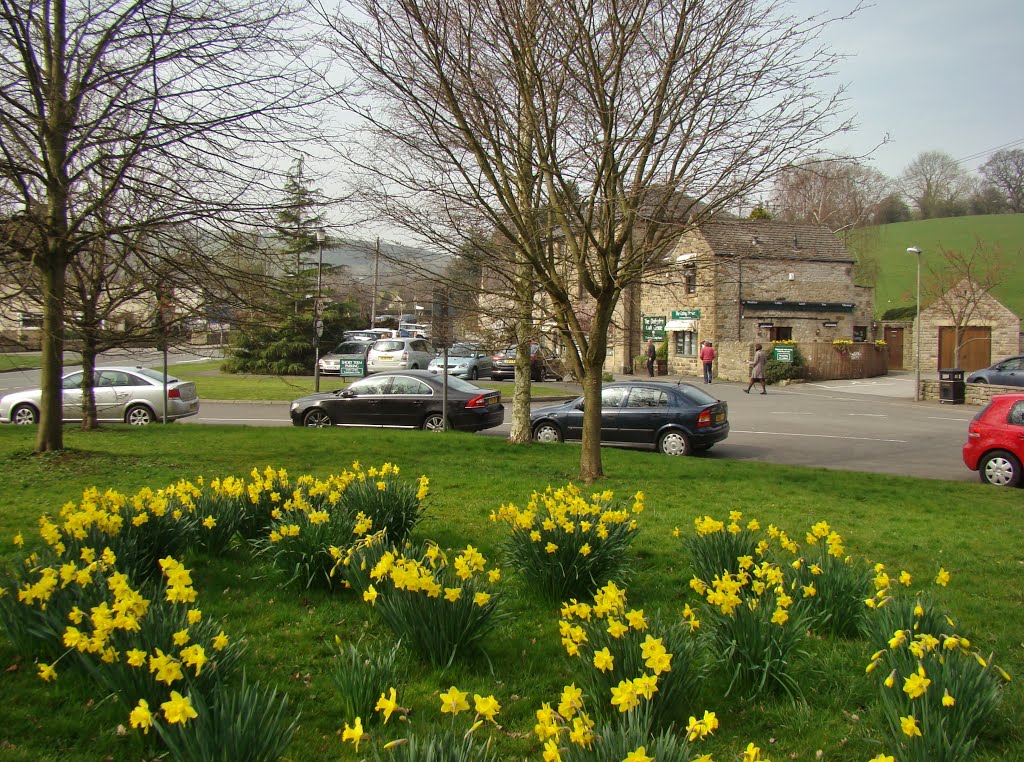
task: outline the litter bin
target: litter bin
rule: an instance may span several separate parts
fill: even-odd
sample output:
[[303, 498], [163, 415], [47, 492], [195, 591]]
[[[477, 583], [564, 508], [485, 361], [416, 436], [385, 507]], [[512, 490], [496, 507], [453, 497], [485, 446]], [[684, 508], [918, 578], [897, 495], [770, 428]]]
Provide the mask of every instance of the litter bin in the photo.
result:
[[964, 404], [965, 400], [965, 393], [964, 370], [957, 368], [953, 369], [939, 369], [939, 399], [940, 403], [956, 404]]

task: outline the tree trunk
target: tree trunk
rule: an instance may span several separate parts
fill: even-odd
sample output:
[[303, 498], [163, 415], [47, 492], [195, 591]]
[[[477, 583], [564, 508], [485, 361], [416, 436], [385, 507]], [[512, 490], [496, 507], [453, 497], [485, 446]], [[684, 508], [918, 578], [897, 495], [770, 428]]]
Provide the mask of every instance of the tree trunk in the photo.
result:
[[589, 358], [584, 357], [585, 369], [585, 376], [583, 380], [584, 404], [584, 412], [579, 479], [586, 485], [604, 477], [601, 453], [601, 427], [602, 367], [595, 367]]
[[89, 337], [89, 331], [85, 331], [83, 336], [82, 357], [83, 374], [82, 387], [82, 397], [83, 411], [81, 425], [83, 431], [93, 430], [97, 428], [97, 420], [95, 400], [95, 389], [94, 385], [97, 351], [95, 343]]
[[516, 330], [517, 338], [516, 367], [514, 379], [513, 404], [513, 417], [509, 440], [514, 443], [525, 443], [531, 441], [530, 414], [531, 387], [532, 383], [531, 364], [532, 359], [530, 330], [532, 325], [528, 319], [517, 322]]
[[35, 449], [37, 453], [63, 450], [63, 405], [61, 381], [64, 340], [63, 303], [66, 270], [63, 258], [51, 250], [39, 268], [41, 277], [43, 308], [40, 386], [42, 390], [40, 405], [40, 416]]

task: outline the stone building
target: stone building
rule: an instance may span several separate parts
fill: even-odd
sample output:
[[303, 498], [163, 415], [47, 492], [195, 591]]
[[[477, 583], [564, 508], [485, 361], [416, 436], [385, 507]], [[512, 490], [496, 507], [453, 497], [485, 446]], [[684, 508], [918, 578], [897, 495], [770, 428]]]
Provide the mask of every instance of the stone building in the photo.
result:
[[[854, 260], [837, 237], [826, 227], [764, 220], [725, 220], [709, 222], [680, 236], [661, 268], [623, 297], [617, 317], [615, 335], [609, 337], [611, 352], [605, 369], [618, 372], [631, 368], [647, 337], [668, 341], [668, 373], [700, 375], [697, 352], [703, 339], [728, 346], [732, 355], [742, 354], [757, 341], [767, 345], [777, 341], [819, 342], [842, 338], [857, 341], [874, 341], [877, 328], [873, 321], [873, 289], [854, 286], [853, 275]], [[742, 378], [746, 371], [745, 356], [736, 358], [732, 368], [721, 350], [719, 376]]]
[[[958, 367], [967, 372], [987, 367], [997, 360], [1020, 352], [1021, 319], [993, 297], [965, 280], [928, 305], [923, 305], [920, 313], [921, 359], [921, 372], [932, 374], [940, 369]], [[905, 358], [904, 366], [914, 368], [915, 354]], [[959, 362], [956, 361], [954, 347], [958, 338], [960, 343]], [[912, 333], [911, 342], [916, 335], [916, 328]]]

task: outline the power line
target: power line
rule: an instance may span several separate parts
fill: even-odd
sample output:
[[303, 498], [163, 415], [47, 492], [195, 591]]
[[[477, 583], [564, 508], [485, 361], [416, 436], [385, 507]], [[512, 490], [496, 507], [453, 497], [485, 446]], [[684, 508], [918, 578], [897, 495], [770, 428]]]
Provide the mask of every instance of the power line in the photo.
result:
[[979, 159], [979, 158], [986, 157], [997, 151], [1011, 148], [1024, 143], [1024, 138], [1020, 138], [1014, 140], [987, 150], [975, 153], [956, 160], [957, 164], [961, 164]]

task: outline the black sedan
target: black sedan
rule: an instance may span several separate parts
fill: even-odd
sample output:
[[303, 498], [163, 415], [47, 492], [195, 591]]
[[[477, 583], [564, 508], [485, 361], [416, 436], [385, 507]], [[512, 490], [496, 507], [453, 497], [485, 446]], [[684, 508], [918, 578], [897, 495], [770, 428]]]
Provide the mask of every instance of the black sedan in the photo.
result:
[[[601, 436], [602, 443], [637, 446], [651, 446], [668, 455], [688, 455], [695, 451], [707, 450], [728, 436], [729, 428], [727, 403], [717, 400], [698, 387], [685, 383], [671, 384], [639, 381], [608, 384], [602, 388]], [[541, 408], [531, 412], [531, 427], [534, 439], [539, 442], [556, 442], [582, 439], [584, 401], [581, 397], [559, 405]]]
[[447, 428], [474, 431], [495, 427], [503, 423], [504, 413], [500, 392], [483, 389], [456, 377], [448, 376], [447, 413], [448, 424], [446, 428], [442, 404], [443, 378], [424, 370], [411, 370], [378, 373], [355, 382], [343, 390], [313, 394], [291, 402], [290, 415], [295, 426], [325, 427], [333, 425], [408, 428], [441, 431]]

